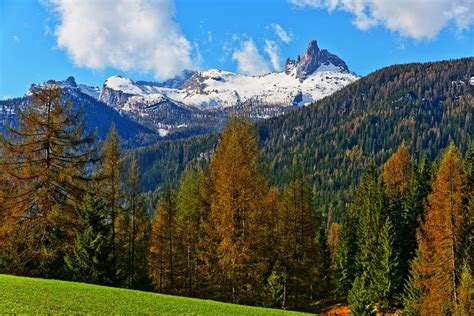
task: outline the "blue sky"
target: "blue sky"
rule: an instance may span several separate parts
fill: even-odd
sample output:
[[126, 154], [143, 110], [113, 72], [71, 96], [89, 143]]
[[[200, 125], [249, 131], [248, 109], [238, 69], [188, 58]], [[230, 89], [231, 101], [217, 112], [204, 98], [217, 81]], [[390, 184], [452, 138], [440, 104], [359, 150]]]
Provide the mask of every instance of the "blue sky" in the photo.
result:
[[212, 0], [140, 0], [133, 3], [127, 0], [66, 1], [62, 0], [2, 0], [0, 4], [0, 98], [22, 96], [31, 83], [74, 76], [77, 82], [100, 86], [108, 76], [119, 74], [138, 80], [161, 80], [176, 74], [184, 68], [203, 69], [214, 68], [251, 74], [280, 70], [286, 58], [302, 54], [311, 39], [317, 39], [320, 48], [325, 48], [343, 58], [351, 70], [363, 76], [379, 68], [393, 64], [429, 61], [474, 56], [474, 0], [381, 0], [377, 2], [345, 0]]

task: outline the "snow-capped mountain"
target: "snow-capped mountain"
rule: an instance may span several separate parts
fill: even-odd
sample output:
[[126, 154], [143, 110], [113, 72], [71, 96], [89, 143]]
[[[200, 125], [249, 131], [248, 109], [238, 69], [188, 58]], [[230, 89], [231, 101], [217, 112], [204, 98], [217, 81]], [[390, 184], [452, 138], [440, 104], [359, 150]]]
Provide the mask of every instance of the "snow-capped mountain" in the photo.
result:
[[325, 50], [320, 50], [316, 41], [311, 41], [302, 57], [295, 60], [287, 59], [284, 71], [257, 76], [250, 76], [214, 69], [194, 72], [186, 72], [182, 81], [175, 79], [173, 85], [147, 82], [134, 82], [130, 79], [117, 76], [110, 77], [105, 82], [99, 99], [116, 108], [127, 112], [132, 111], [137, 107], [145, 108], [151, 104], [166, 102], [172, 102], [178, 105], [192, 107], [201, 110], [220, 110], [246, 104], [251, 107], [266, 106], [277, 106], [282, 107], [307, 105], [336, 91], [359, 78], [351, 72], [343, 60]]
[[[99, 112], [94, 110], [106, 106], [117, 123], [122, 118], [137, 123], [147, 131], [153, 130], [158, 138], [180, 138], [221, 129], [230, 114], [243, 111], [254, 120], [275, 116], [309, 104], [331, 94], [360, 78], [350, 71], [345, 62], [337, 56], [319, 48], [316, 41], [311, 41], [303, 55], [294, 59], [287, 59], [284, 70], [257, 76], [251, 76], [215, 69], [203, 71], [186, 71], [181, 75], [163, 82], [136, 81], [120, 76], [109, 77], [101, 88], [78, 84], [72, 76], [62, 81], [49, 81], [43, 84], [33, 84], [30, 90], [45, 84], [55, 84], [61, 87], [74, 102], [85, 104], [89, 122], [110, 122], [107, 118], [93, 117]], [[4, 118], [11, 116], [13, 112], [13, 105], [19, 102], [0, 102], [0, 115]], [[123, 126], [130, 126], [128, 122], [123, 121]], [[106, 131], [106, 126], [100, 129]], [[24, 96], [28, 98], [29, 92]]]
[[159, 137], [154, 130], [145, 127], [129, 117], [121, 114], [109, 106], [98, 100], [100, 92], [100, 88], [76, 84], [74, 77], [69, 77], [65, 80], [61, 81], [50, 80], [44, 83], [38, 84], [32, 84], [30, 88], [23, 97], [4, 100], [0, 100], [0, 134], [4, 133], [6, 125], [15, 125], [17, 121], [17, 109], [24, 109], [31, 105], [31, 92], [46, 86], [53, 85], [63, 88], [62, 93], [63, 100], [71, 101], [75, 111], [82, 107], [87, 132], [96, 130], [98, 138], [103, 139], [105, 138], [112, 124], [115, 124], [118, 132], [124, 141], [124, 145], [130, 147], [139, 146], [155, 142]]

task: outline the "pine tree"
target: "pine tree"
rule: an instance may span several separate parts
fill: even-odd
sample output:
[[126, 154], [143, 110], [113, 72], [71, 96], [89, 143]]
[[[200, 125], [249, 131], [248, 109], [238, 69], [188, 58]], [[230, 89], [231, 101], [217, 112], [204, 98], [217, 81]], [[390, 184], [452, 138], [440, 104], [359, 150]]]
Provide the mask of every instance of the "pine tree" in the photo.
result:
[[358, 250], [357, 245], [357, 221], [358, 223], [357, 213], [352, 212], [352, 207], [347, 214], [343, 222], [339, 239], [335, 254], [334, 263], [336, 274], [336, 279], [334, 291], [334, 295], [338, 297], [346, 297], [351, 289], [357, 275], [357, 268], [355, 262], [356, 255]]
[[[457, 262], [466, 261], [472, 268], [474, 265], [474, 259], [472, 254], [474, 253], [474, 224], [473, 220], [474, 208], [474, 146], [471, 146], [465, 155], [463, 162], [464, 190], [464, 219], [461, 225], [460, 232], [460, 240], [458, 248], [458, 256], [462, 259]], [[460, 265], [457, 270], [460, 270]]]
[[81, 109], [74, 112], [72, 102], [63, 102], [60, 88], [53, 84], [32, 90], [31, 103], [24, 109], [18, 110], [16, 127], [7, 127], [7, 137], [0, 137], [2, 155], [0, 159], [1, 170], [2, 214], [8, 223], [15, 223], [15, 229], [12, 235], [9, 255], [12, 261], [11, 268], [20, 270], [27, 266], [25, 273], [46, 276], [59, 276], [64, 265], [63, 257], [73, 240], [73, 228], [76, 217], [75, 210], [82, 202], [85, 183], [88, 179], [86, 169], [94, 160], [95, 152], [92, 146], [95, 138], [93, 133], [84, 136], [85, 128]]
[[431, 182], [431, 168], [426, 158], [422, 158], [417, 166], [413, 167], [412, 177], [408, 188], [403, 198], [401, 218], [401, 226], [396, 229], [399, 242], [400, 268], [400, 276], [401, 280], [400, 285], [404, 285], [398, 291], [403, 288], [408, 280], [410, 263], [415, 256], [417, 247], [416, 232], [420, 226], [423, 219], [427, 196], [430, 192]]
[[458, 303], [457, 290], [459, 278], [456, 267], [458, 262], [457, 250], [460, 238], [460, 228], [463, 218], [463, 181], [461, 171], [461, 162], [458, 150], [451, 144], [443, 155], [432, 189], [432, 193], [428, 196], [428, 207], [424, 221], [418, 234], [418, 242], [420, 258], [413, 264], [414, 274], [419, 275], [421, 286], [423, 292], [420, 299], [419, 310], [420, 314], [452, 313], [454, 306]]
[[394, 242], [395, 232], [392, 224], [389, 218], [386, 218], [385, 222], [380, 231], [378, 241], [378, 246], [375, 253], [376, 259], [374, 260], [372, 269], [369, 271], [370, 277], [372, 297], [371, 299], [372, 303], [376, 306], [376, 310], [380, 312], [386, 312], [391, 310], [393, 306], [394, 295], [399, 283], [398, 273], [398, 259], [394, 251]]
[[77, 232], [74, 247], [71, 253], [65, 256], [65, 261], [71, 276], [73, 280], [81, 282], [93, 283], [105, 285], [112, 284], [115, 276], [115, 271], [110, 269], [113, 260], [111, 231], [109, 223], [109, 215], [103, 202], [96, 192], [96, 188], [92, 187], [86, 194], [83, 207], [79, 211], [79, 218], [80, 230]]
[[[416, 316], [420, 315], [420, 310], [421, 298], [423, 294], [423, 287], [420, 273], [416, 269], [412, 269], [405, 284], [404, 288], [404, 292], [402, 296], [403, 308], [403, 315]], [[416, 255], [410, 264], [414, 267], [419, 265], [421, 260], [421, 255], [418, 251]]]
[[380, 256], [389, 250], [380, 247], [380, 233], [382, 230], [385, 205], [385, 200], [383, 187], [381, 181], [373, 163], [368, 168], [353, 200], [351, 206], [351, 212], [356, 219], [355, 224], [355, 231], [356, 249], [354, 253], [354, 258], [348, 260], [354, 260], [355, 267], [353, 268], [355, 279], [353, 285], [348, 294], [348, 300], [352, 311], [356, 312], [362, 310], [369, 312], [376, 310], [377, 299], [380, 294], [380, 286], [378, 278], [385, 271], [378, 271], [386, 267], [379, 266]]

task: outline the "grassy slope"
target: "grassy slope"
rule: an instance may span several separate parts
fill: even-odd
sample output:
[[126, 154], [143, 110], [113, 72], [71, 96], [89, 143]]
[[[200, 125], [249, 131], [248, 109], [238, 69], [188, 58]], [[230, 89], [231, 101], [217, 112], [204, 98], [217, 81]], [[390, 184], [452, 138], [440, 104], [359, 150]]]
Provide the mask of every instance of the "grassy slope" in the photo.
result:
[[285, 311], [237, 305], [205, 300], [165, 295], [79, 283], [21, 277], [6, 275], [0, 275], [0, 313], [91, 313], [108, 314], [112, 313], [143, 314], [186, 314], [205, 315], [209, 314], [218, 315], [282, 315], [290, 312]]

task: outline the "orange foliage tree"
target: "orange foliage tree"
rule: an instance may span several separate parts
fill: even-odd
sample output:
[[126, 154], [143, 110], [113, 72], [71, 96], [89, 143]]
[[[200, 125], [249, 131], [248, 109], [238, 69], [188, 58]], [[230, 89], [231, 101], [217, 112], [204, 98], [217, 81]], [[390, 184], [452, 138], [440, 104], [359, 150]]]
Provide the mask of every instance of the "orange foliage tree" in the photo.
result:
[[444, 154], [432, 188], [432, 192], [428, 198], [428, 206], [424, 222], [418, 234], [418, 240], [419, 254], [413, 265], [413, 270], [414, 279], [418, 282], [417, 287], [421, 289], [421, 296], [418, 303], [421, 314], [430, 315], [452, 313], [457, 301], [457, 284], [459, 277], [457, 273], [457, 248], [459, 244], [461, 223], [463, 222], [463, 214], [464, 210], [463, 201], [463, 181], [460, 156], [455, 146], [451, 144]]

